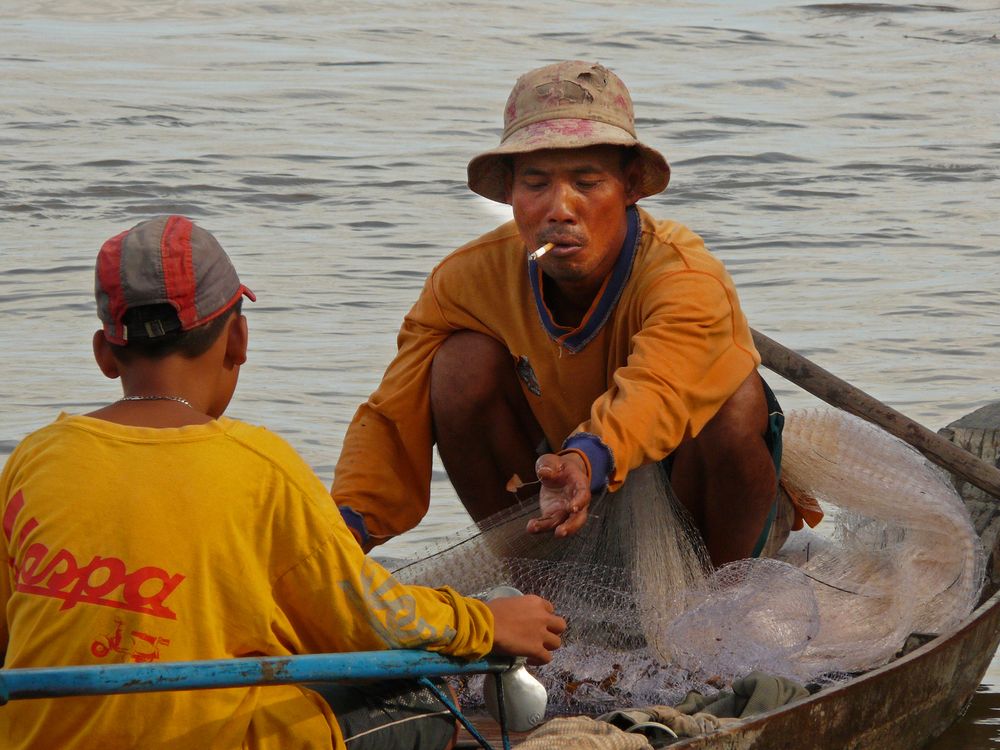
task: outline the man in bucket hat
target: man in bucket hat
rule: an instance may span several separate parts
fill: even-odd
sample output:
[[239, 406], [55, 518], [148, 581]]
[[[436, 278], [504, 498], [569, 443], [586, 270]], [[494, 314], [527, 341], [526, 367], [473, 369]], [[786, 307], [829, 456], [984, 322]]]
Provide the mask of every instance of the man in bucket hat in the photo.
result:
[[457, 250], [432, 270], [421, 295], [402, 324], [398, 352], [377, 391], [359, 409], [346, 435], [331, 494], [365, 549], [415, 526], [427, 510], [432, 448], [435, 442], [452, 483], [472, 518], [479, 521], [516, 502], [508, 484], [512, 477], [541, 480], [540, 516], [528, 523], [528, 531], [572, 535], [584, 525], [592, 495], [620, 488], [633, 468], [662, 460], [679, 498], [690, 511], [716, 564], [761, 553], [775, 515], [781, 410], [756, 371], [760, 361], [730, 276], [691, 230], [673, 221], [657, 221], [634, 204], [666, 188], [671, 172], [663, 155], [636, 139], [631, 98], [622, 80], [602, 65], [568, 60], [531, 71], [517, 81], [507, 101], [501, 145], [470, 160], [468, 186], [480, 195], [512, 206], [515, 219]]

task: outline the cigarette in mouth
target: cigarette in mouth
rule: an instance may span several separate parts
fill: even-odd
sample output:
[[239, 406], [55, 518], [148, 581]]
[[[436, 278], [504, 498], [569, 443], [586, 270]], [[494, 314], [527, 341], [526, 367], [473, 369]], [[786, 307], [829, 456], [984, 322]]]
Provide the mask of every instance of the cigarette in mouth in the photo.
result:
[[528, 257], [530, 261], [536, 261], [545, 254], [551, 250], [555, 247], [554, 243], [550, 242], [547, 243], [530, 254]]

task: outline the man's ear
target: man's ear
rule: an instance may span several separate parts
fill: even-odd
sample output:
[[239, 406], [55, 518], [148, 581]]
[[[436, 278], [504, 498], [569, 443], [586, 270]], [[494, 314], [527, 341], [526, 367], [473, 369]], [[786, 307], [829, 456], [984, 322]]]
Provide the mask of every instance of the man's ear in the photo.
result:
[[248, 338], [248, 326], [246, 316], [239, 314], [231, 317], [226, 330], [226, 350], [225, 359], [227, 366], [238, 366], [243, 364], [247, 361]]
[[92, 341], [92, 345], [94, 356], [99, 368], [105, 376], [111, 379], [119, 378], [120, 374], [118, 363], [114, 356], [110, 345], [104, 335], [102, 329], [95, 332]]
[[626, 202], [628, 206], [634, 205], [642, 196], [640, 187], [643, 174], [643, 167], [640, 158], [632, 158], [625, 167], [623, 175]]

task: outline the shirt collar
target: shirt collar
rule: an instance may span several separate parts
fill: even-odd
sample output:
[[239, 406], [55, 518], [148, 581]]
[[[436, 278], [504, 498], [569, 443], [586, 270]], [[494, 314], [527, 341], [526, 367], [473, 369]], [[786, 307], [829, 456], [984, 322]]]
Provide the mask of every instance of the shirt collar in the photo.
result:
[[618, 301], [630, 276], [634, 257], [641, 237], [639, 211], [634, 204], [626, 209], [627, 233], [615, 264], [587, 314], [576, 329], [569, 329], [556, 323], [543, 298], [542, 288], [543, 274], [536, 261], [528, 261], [528, 275], [540, 321], [550, 337], [570, 351], [575, 353], [583, 349], [597, 334], [608, 320]]

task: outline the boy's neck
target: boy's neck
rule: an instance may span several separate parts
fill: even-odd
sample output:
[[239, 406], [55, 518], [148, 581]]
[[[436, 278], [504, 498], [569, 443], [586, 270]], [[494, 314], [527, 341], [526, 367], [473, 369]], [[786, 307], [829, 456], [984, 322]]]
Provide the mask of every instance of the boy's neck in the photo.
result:
[[176, 353], [155, 359], [141, 358], [117, 362], [117, 370], [124, 397], [87, 415], [96, 418], [124, 425], [161, 428], [203, 424], [214, 419], [210, 413], [213, 395], [211, 384], [217, 381], [212, 377], [215, 371], [213, 363], [205, 357], [188, 358]]
[[199, 353], [175, 351], [158, 356], [143, 356], [141, 351], [130, 353], [116, 352], [107, 341], [102, 331], [95, 332], [93, 345], [97, 362], [102, 372], [109, 378], [120, 379], [124, 396], [119, 400], [86, 415], [124, 425], [165, 428], [204, 424], [217, 418], [225, 412], [236, 386], [240, 367], [246, 359], [247, 326], [244, 317], [235, 315], [229, 317], [222, 331], [208, 347]]
[[151, 394], [141, 396], [127, 396], [120, 400], [87, 414], [86, 416], [122, 425], [158, 428], [172, 428], [202, 424], [212, 421], [212, 417], [199, 410], [183, 397]]

